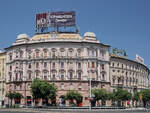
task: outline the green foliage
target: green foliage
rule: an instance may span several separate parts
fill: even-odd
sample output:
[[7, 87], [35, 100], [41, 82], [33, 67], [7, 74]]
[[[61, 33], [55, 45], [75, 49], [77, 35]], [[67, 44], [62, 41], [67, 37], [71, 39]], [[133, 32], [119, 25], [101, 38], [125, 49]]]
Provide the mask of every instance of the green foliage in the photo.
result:
[[6, 98], [7, 97], [11, 99], [19, 99], [23, 98], [23, 95], [21, 93], [15, 92], [10, 92], [6, 94]]
[[115, 100], [115, 96], [113, 92], [107, 92], [107, 99], [110, 100], [114, 101]]
[[15, 97], [14, 92], [10, 92], [6, 94], [6, 98], [7, 97], [11, 99], [14, 99], [14, 95]]
[[47, 81], [38, 79], [34, 79], [32, 82], [31, 87], [31, 92], [34, 99], [42, 98], [43, 99], [54, 99], [56, 96], [57, 88], [53, 85], [48, 83]]
[[70, 101], [76, 100], [78, 104], [79, 103], [83, 101], [82, 100], [83, 97], [79, 92], [71, 90], [70, 92], [69, 90], [65, 96], [66, 101], [67, 100], [72, 100]]
[[142, 94], [142, 99], [145, 104], [146, 102], [150, 101], [150, 89], [146, 89], [141, 92]]
[[19, 99], [23, 98], [23, 95], [21, 93], [15, 92], [14, 93], [14, 99]]
[[92, 95], [94, 95], [94, 100], [96, 101], [100, 100], [104, 101], [107, 100], [108, 96], [107, 97], [107, 93], [105, 89], [93, 89], [92, 91]]
[[126, 90], [120, 89], [118, 87], [117, 91], [114, 92], [115, 100], [119, 101], [123, 101], [130, 100], [132, 96], [133, 95]]
[[139, 92], [136, 92], [132, 97], [133, 102], [134, 101], [138, 101], [139, 99]]
[[12, 100], [15, 99], [19, 99], [23, 98], [23, 95], [17, 92], [10, 92], [6, 94], [6, 98], [7, 97], [11, 99], [11, 107], [12, 105]]

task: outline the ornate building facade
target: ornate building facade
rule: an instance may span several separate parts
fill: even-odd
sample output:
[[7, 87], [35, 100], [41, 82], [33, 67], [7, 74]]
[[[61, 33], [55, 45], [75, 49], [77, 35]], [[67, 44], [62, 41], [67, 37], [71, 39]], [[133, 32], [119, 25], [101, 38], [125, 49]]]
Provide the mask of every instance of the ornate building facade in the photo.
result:
[[110, 56], [110, 75], [111, 89], [112, 91], [116, 89], [117, 88], [122, 88], [127, 90], [132, 93], [143, 90], [144, 89], [148, 89], [149, 87], [149, 69], [143, 64], [133, 60], [129, 60], [127, 57], [123, 57], [112, 54]]
[[[15, 91], [21, 93], [27, 99], [23, 99], [19, 102], [22, 104], [27, 104], [27, 105], [32, 103], [32, 96], [30, 92], [30, 86], [33, 79], [36, 78], [44, 79], [56, 85], [58, 89], [57, 96], [57, 102], [61, 96], [66, 94], [67, 91], [72, 90], [76, 90], [80, 92], [83, 96], [83, 105], [89, 105], [89, 101], [88, 98], [90, 94], [90, 78], [91, 80], [91, 88], [104, 88], [108, 91], [110, 91], [110, 86], [109, 63], [110, 59], [109, 54], [109, 50], [110, 46], [100, 43], [97, 39], [95, 34], [91, 32], [86, 32], [83, 37], [76, 33], [62, 33], [50, 32], [52, 33], [40, 34], [36, 34], [30, 39], [26, 34], [22, 34], [18, 35], [16, 42], [14, 42], [12, 46], [6, 48], [7, 54], [7, 92], [11, 92]], [[10, 103], [8, 99], [6, 99], [6, 103]]]
[[6, 92], [5, 93], [6, 89], [5, 91], [6, 87], [6, 52], [4, 52], [0, 51], [0, 107], [4, 106], [4, 103]]

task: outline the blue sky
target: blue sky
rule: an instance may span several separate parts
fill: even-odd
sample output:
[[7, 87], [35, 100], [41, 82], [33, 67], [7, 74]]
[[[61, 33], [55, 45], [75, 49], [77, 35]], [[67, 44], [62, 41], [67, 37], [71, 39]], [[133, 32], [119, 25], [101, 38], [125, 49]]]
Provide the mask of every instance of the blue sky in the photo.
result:
[[138, 54], [143, 57], [147, 66], [150, 67], [150, 9], [150, 0], [0, 0], [0, 48], [4, 48], [9, 46], [15, 41], [18, 34], [22, 33], [26, 33], [31, 37], [34, 35], [35, 15], [37, 13], [55, 11], [70, 11], [74, 10], [76, 13], [76, 21], [77, 25], [80, 29], [81, 35], [88, 31], [96, 33], [98, 39], [105, 44], [109, 44], [114, 47], [122, 48], [126, 50], [128, 54], [130, 59], [134, 59], [136, 54]]

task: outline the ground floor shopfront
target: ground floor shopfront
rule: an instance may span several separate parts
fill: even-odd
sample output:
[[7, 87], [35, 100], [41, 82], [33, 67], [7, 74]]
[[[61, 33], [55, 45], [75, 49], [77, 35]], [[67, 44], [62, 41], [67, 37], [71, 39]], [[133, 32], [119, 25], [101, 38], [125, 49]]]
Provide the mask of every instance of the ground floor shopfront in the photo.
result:
[[[72, 102], [68, 100], [65, 100], [64, 97], [68, 91], [72, 90], [77, 91], [83, 96], [82, 102], [77, 106], [89, 106], [91, 102], [90, 93], [90, 87], [91, 89], [98, 88], [103, 88], [107, 90], [105, 91], [110, 91], [110, 83], [97, 81], [92, 81], [90, 86], [90, 82], [88, 81], [54, 81], [50, 81], [50, 83], [54, 84], [57, 88], [57, 96], [53, 100], [37, 99], [33, 99], [32, 96], [30, 87], [31, 85], [31, 81], [27, 82], [17, 82], [7, 83], [6, 88], [7, 86], [6, 90], [7, 94], [9, 92], [18, 92], [22, 94], [23, 96], [23, 98], [19, 100], [20, 99], [13, 99], [12, 104], [19, 104], [28, 106], [41, 105], [45, 105], [47, 102], [49, 105], [66, 106], [72, 106], [74, 102], [76, 101]], [[5, 99], [5, 104], [10, 105], [11, 101], [12, 100], [7, 97]], [[108, 103], [106, 102], [107, 105], [109, 105], [109, 101]], [[95, 104], [100, 104], [98, 103], [97, 103]]]

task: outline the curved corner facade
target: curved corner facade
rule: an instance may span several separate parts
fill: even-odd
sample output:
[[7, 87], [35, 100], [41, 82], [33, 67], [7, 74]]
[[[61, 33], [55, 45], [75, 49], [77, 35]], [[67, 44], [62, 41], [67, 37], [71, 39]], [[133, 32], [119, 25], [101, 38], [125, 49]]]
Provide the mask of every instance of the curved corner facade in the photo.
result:
[[110, 75], [111, 89], [112, 91], [116, 89], [117, 88], [122, 88], [127, 90], [132, 93], [134, 93], [138, 91], [140, 91], [144, 89], [148, 89], [149, 87], [149, 70], [145, 65], [135, 61], [131, 60], [125, 57], [121, 57], [116, 55], [111, 54], [110, 57]]
[[[10, 47], [6, 48], [7, 54], [7, 89], [6, 87], [7, 92], [14, 91], [21, 93], [27, 99], [22, 99], [21, 102], [23, 104], [32, 104], [32, 96], [30, 92], [30, 86], [33, 79], [36, 78], [44, 79], [56, 85], [58, 89], [56, 103], [59, 103], [59, 98], [63, 95], [65, 95], [67, 91], [72, 90], [78, 90], [83, 96], [83, 105], [88, 106], [89, 102], [90, 88], [89, 81], [91, 77], [91, 88], [104, 88], [108, 91], [110, 91], [110, 87], [109, 62], [109, 45], [102, 44], [96, 39], [96, 35], [90, 32], [86, 32], [83, 38], [79, 34], [65, 33], [55, 33], [41, 34], [37, 34], [31, 38], [24, 34], [19, 35], [15, 43]], [[6, 99], [6, 103], [8, 103], [8, 99]]]

